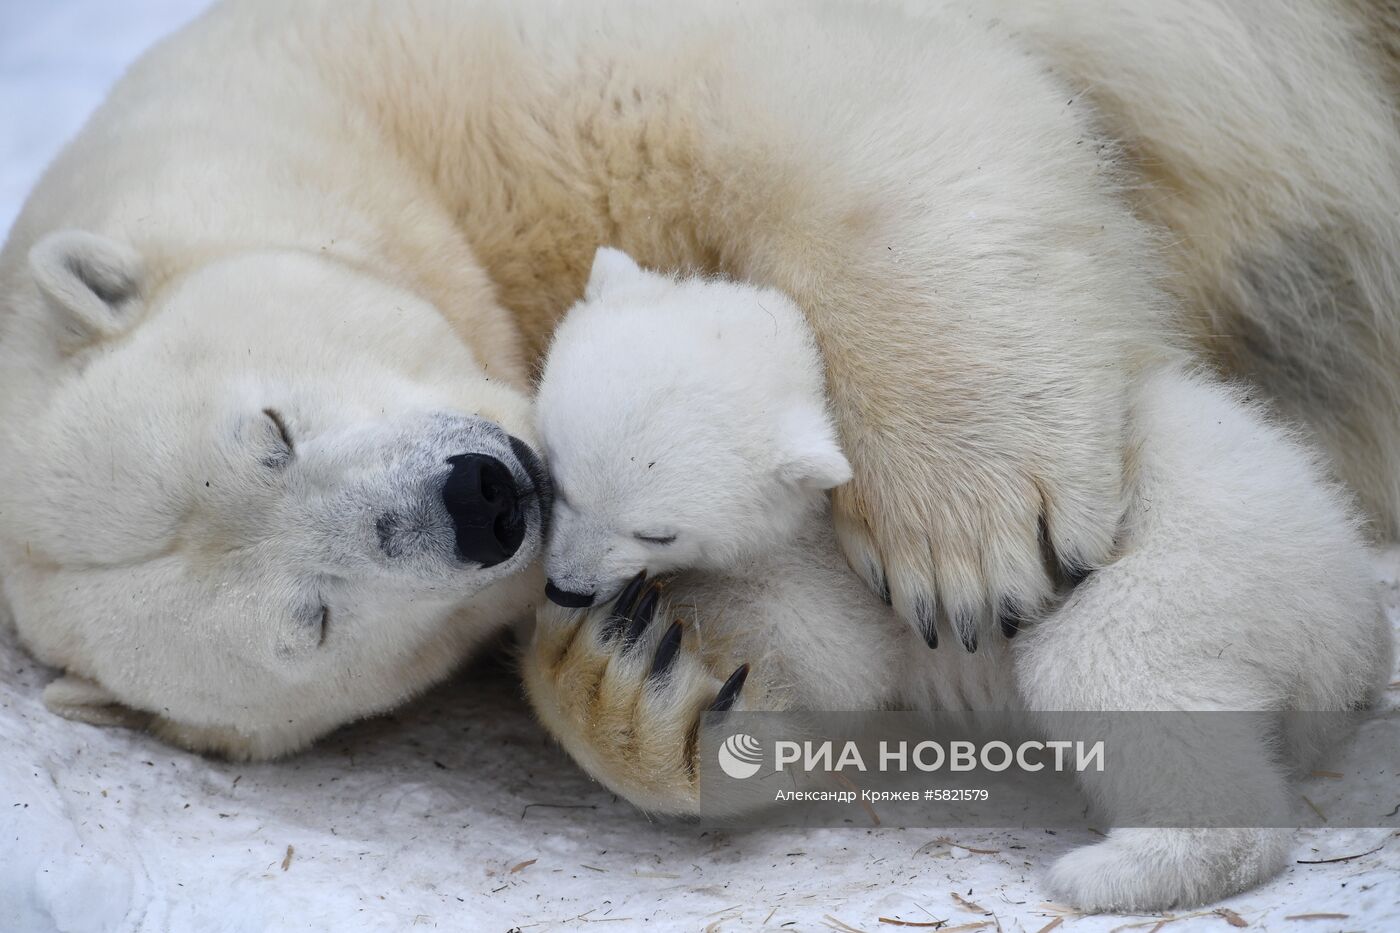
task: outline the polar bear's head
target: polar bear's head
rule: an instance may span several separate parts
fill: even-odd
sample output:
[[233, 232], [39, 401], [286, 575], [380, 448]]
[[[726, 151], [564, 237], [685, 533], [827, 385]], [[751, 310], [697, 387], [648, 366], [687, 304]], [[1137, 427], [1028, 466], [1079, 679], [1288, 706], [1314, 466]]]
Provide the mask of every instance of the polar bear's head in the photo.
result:
[[432, 305], [335, 260], [294, 251], [249, 253], [214, 261], [156, 288], [137, 254], [117, 242], [84, 232], [53, 233], [33, 247], [21, 286], [10, 290], [0, 349], [0, 579], [22, 639], [42, 659], [68, 671], [45, 694], [51, 708], [79, 718], [148, 724], [189, 744], [241, 755], [269, 755], [294, 748], [340, 723], [389, 707], [443, 676], [468, 649], [529, 605], [530, 565], [540, 549], [549, 508], [548, 478], [524, 436], [530, 431], [528, 399], [492, 379]]
[[735, 282], [700, 278], [676, 279], [644, 271], [623, 253], [606, 248], [598, 252], [583, 302], [572, 308], [555, 334], [536, 401], [538, 434], [556, 484], [555, 513], [546, 562], [551, 600], [574, 608], [607, 598], [641, 568], [656, 573], [683, 568], [724, 569], [792, 534], [825, 491], [851, 478], [826, 407], [823, 366], [812, 335], [799, 309], [782, 293]]

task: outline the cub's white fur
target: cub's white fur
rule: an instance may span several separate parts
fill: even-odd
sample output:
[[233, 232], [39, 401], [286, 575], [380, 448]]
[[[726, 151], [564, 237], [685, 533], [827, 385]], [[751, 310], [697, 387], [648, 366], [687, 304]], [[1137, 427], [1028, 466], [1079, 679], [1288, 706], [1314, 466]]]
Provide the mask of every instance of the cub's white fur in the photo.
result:
[[654, 573], [683, 568], [730, 569], [790, 536], [825, 499], [823, 492], [851, 478], [826, 407], [821, 357], [800, 310], [782, 293], [728, 281], [674, 278], [642, 270], [623, 252], [602, 248], [596, 257], [584, 301], [574, 307], [555, 332], [536, 399], [537, 433], [553, 474], [556, 496], [546, 567], [549, 579], [560, 590], [606, 600], [641, 569]]
[[[1132, 498], [1118, 558], [1077, 586], [1059, 606], [1015, 642], [996, 640], [978, 655], [925, 649], [842, 565], [824, 510], [792, 498], [774, 500], [789, 521], [758, 512], [727, 515], [733, 536], [761, 530], [770, 545], [733, 562], [710, 559], [667, 591], [669, 612], [690, 616], [690, 661], [658, 688], [643, 663], [665, 627], [658, 624], [641, 650], [578, 631], [580, 619], [543, 619], [526, 663], [527, 683], [546, 721], [599, 779], [647, 807], [681, 813], [696, 806], [693, 723], [727, 673], [745, 661], [753, 665], [743, 701], [747, 709], [1022, 709], [1051, 738], [1068, 727], [1063, 716], [1038, 719], [1036, 711], [1161, 710], [1348, 710], [1372, 701], [1390, 669], [1390, 639], [1363, 544], [1345, 498], [1327, 483], [1313, 455], [1233, 390], [1175, 369], [1146, 377], [1132, 404]], [[569, 521], [590, 523], [601, 488], [648, 447], [696, 470], [672, 472], [663, 486], [637, 485], [639, 502], [612, 502], [656, 522], [741, 484], [782, 488], [770, 465], [787, 459], [776, 424], [791, 410], [823, 411], [825, 402], [805, 324], [797, 313], [767, 313], [782, 297], [729, 283], [670, 279], [626, 269], [628, 287], [592, 295], [556, 335], [537, 411], [557, 475], [571, 477], [580, 501]], [[1282, 868], [1289, 848], [1286, 832], [1256, 829], [1119, 829], [1101, 844], [1070, 853], [1049, 869], [1053, 893], [1085, 908], [1158, 909], [1213, 900], [1254, 885]], [[1143, 813], [1142, 793], [1166, 814], [1182, 815], [1220, 806], [1267, 826], [1288, 819], [1290, 769], [1304, 769], [1324, 747], [1326, 736], [1294, 732], [1280, 762], [1266, 733], [1239, 734], [1228, 756], [1193, 747], [1192, 735], [1133, 735], [1134, 724], [1116, 727], [1108, 737], [1127, 765], [1083, 776], [1086, 791], [1109, 813]], [[769, 451], [745, 448], [745, 457], [711, 457], [709, 439], [756, 419], [768, 429]], [[672, 377], [679, 371], [698, 384], [760, 380], [787, 390], [771, 396], [714, 392], [692, 397]], [[628, 361], [625, 390], [585, 398], [583, 375]], [[551, 565], [576, 567], [577, 536], [567, 534], [551, 543]], [[656, 418], [657, 397], [686, 400], [673, 422]], [[748, 335], [713, 351], [719, 321], [727, 334]], [[765, 436], [740, 429], [749, 445]], [[789, 380], [771, 370], [796, 366]]]

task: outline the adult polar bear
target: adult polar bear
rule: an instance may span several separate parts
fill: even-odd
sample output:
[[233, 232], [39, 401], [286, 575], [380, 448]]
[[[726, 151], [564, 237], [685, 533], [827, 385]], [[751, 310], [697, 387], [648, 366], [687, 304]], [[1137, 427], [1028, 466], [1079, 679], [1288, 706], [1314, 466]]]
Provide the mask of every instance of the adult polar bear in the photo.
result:
[[258, 756], [291, 751], [345, 720], [390, 706], [441, 676], [487, 633], [528, 610], [540, 579], [522, 571], [539, 546], [543, 493], [526, 445], [528, 367], [581, 287], [596, 245], [613, 242], [652, 267], [715, 269], [784, 289], [808, 311], [831, 369], [834, 407], [857, 480], [834, 503], [851, 563], [916, 625], [988, 626], [996, 611], [1032, 611], [1052, 590], [1037, 532], [1068, 571], [1108, 561], [1123, 503], [1127, 397], [1143, 363], [1174, 354], [1182, 332], [1231, 369], [1257, 378], [1285, 409], [1311, 425], [1382, 528], [1394, 532], [1400, 511], [1397, 273], [1400, 164], [1383, 15], [1359, 3], [1020, 3], [932, 5], [913, 19], [886, 7], [519, 3], [242, 0], [219, 6], [142, 60], [38, 185], [0, 257], [1, 349], [0, 574], [23, 641], [67, 674], [47, 694], [54, 708], [95, 719], [143, 721], [192, 746]]

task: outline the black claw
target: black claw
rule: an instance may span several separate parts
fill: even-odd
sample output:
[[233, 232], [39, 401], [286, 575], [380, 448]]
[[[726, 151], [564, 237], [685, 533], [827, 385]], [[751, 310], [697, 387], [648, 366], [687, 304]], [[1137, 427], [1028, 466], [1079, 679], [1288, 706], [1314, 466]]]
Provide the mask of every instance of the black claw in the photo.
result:
[[1024, 606], [1019, 601], [1012, 599], [1003, 599], [1000, 604], [999, 613], [999, 621], [1002, 632], [1009, 639], [1014, 638], [1029, 621], [1029, 617]]
[[654, 617], [659, 601], [662, 587], [660, 583], [654, 581], [645, 591], [638, 602], [631, 619], [630, 624], [623, 637], [622, 649], [626, 651], [639, 640], [641, 636]]
[[1062, 574], [1065, 584], [1071, 589], [1081, 584], [1092, 572], [1093, 568], [1078, 561], [1068, 561], [1062, 565]]
[[630, 622], [635, 603], [646, 582], [646, 573], [644, 569], [631, 579], [615, 599], [613, 608], [602, 629], [603, 640], [611, 640]]
[[666, 676], [677, 657], [682, 640], [683, 632], [682, 622], [677, 619], [661, 638], [657, 648], [649, 675], [649, 679], [659, 679]]
[[936, 623], [936, 607], [933, 601], [917, 598], [914, 605], [914, 612], [919, 630], [930, 649], [936, 649], [938, 645], [938, 637]]
[[641, 570], [622, 589], [615, 601], [614, 613], [621, 616], [630, 618], [631, 612], [638, 597], [642, 591], [647, 579], [646, 570]]
[[887, 606], [892, 606], [892, 596], [888, 582], [880, 568], [873, 563], [868, 565], [869, 575], [874, 591], [879, 599]]
[[1081, 560], [1061, 557], [1054, 548], [1050, 535], [1047, 517], [1042, 513], [1039, 518], [1038, 531], [1038, 539], [1046, 572], [1059, 589], [1073, 589], [1085, 580], [1094, 568]]
[[749, 664], [745, 663], [733, 672], [718, 692], [715, 699], [707, 710], [711, 712], [728, 712], [734, 704], [744, 685], [750, 670]]
[[1060, 563], [1052, 544], [1046, 515], [1042, 512], [1038, 518], [1037, 538], [1044, 570], [1048, 577], [1053, 579], [1057, 576]]
[[970, 653], [975, 653], [978, 646], [977, 626], [971, 609], [961, 609], [952, 619], [952, 625], [966, 651]]

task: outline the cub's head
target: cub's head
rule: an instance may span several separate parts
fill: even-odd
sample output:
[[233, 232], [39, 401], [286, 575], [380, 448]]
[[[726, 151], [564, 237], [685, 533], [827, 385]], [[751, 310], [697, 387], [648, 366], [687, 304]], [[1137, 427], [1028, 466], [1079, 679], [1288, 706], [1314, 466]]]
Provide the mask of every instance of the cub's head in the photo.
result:
[[445, 674], [466, 651], [529, 604], [530, 566], [541, 546], [549, 505], [549, 482], [529, 443], [529, 402], [519, 393], [491, 379], [437, 311], [418, 297], [329, 259], [291, 251], [251, 253], [212, 262], [156, 290], [140, 255], [120, 243], [87, 233], [63, 232], [39, 241], [20, 275], [10, 269], [0, 350], [0, 572], [4, 596], [23, 640], [42, 660], [68, 671], [45, 695], [52, 709], [81, 719], [147, 724], [191, 745], [242, 755], [270, 755], [297, 747], [338, 724], [392, 706]]
[[823, 366], [816, 345], [799, 309], [781, 293], [734, 282], [700, 278], [676, 279], [644, 271], [623, 253], [606, 248], [598, 252], [583, 302], [571, 309], [554, 337], [535, 404], [539, 439], [555, 481], [556, 500], [546, 563], [550, 599], [573, 608], [608, 598], [638, 571], [731, 567], [792, 533], [824, 491], [850, 478], [825, 402]]

